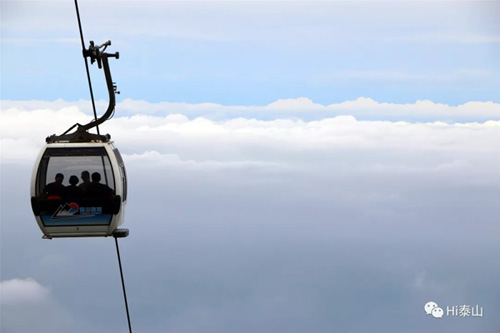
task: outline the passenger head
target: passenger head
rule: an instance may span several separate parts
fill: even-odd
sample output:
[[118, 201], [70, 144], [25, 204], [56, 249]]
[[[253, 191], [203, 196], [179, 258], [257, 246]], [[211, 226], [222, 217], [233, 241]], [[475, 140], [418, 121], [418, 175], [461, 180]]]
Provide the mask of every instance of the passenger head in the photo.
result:
[[94, 172], [93, 174], [92, 172], [92, 182], [100, 182], [101, 178], [101, 176], [98, 172]]
[[72, 175], [69, 180], [69, 183], [72, 185], [76, 185], [79, 181], [77, 176], [73, 175]]
[[64, 176], [62, 173], [58, 173], [57, 175], [56, 173], [55, 179], [56, 183], [61, 184], [63, 182]]
[[89, 171], [84, 171], [81, 173], [81, 177], [83, 181], [84, 182], [89, 182], [90, 180], [90, 175]]

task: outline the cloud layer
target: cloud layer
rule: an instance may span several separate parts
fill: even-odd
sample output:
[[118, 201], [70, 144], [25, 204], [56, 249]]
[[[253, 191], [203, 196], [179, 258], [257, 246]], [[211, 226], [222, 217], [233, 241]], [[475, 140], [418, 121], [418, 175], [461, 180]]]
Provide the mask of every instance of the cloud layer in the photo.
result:
[[[306, 97], [281, 99], [263, 106], [255, 105], [251, 106], [231, 105], [224, 105], [213, 103], [190, 103], [164, 102], [152, 103], [141, 100], [125, 99], [117, 104], [117, 117], [139, 115], [165, 116], [171, 114], [181, 114], [191, 118], [202, 117], [214, 120], [224, 120], [238, 118], [254, 118], [268, 120], [286, 118], [294, 118], [306, 120], [315, 120], [342, 115], [350, 115], [362, 120], [398, 120], [415, 122], [430, 121], [463, 122], [494, 120], [500, 120], [500, 104], [492, 102], [469, 102], [455, 106], [433, 102], [428, 100], [419, 100], [412, 104], [403, 104], [378, 102], [370, 98], [362, 97], [349, 101], [326, 105], [317, 103]], [[76, 116], [70, 112], [79, 110], [88, 114], [92, 114], [90, 101], [84, 100], [72, 102], [60, 100], [50, 102], [44, 101], [16, 101], [2, 100], [2, 109], [5, 113], [10, 110], [17, 111], [31, 111], [47, 109], [55, 110], [70, 109], [68, 116]], [[97, 101], [96, 106], [98, 111], [107, 109], [106, 101]]]
[[[499, 120], [495, 119], [478, 122], [360, 120], [357, 115], [346, 114], [310, 120], [296, 116], [298, 111], [316, 107], [328, 109], [304, 99], [275, 102], [259, 110], [295, 116], [260, 120], [248, 115], [248, 109], [234, 118], [228, 111], [220, 117], [200, 116], [205, 112], [227, 108], [214, 105], [187, 105], [178, 113], [173, 105], [141, 103], [126, 116], [118, 116], [101, 127], [101, 132], [110, 132], [125, 159], [129, 181], [129, 197], [125, 225], [132, 233], [120, 243], [134, 330], [149, 332], [235, 331], [240, 332], [329, 332], [337, 330], [353, 332], [417, 332], [435, 330], [463, 333], [473, 331], [496, 333], [500, 323], [495, 313], [498, 308], [498, 205], [500, 198]], [[30, 297], [52, 304], [48, 314], [58, 314], [58, 305], [67, 309], [68, 323], [53, 327], [35, 316], [39, 309], [20, 304], [18, 308], [31, 315], [41, 331], [66, 332], [82, 326], [81, 331], [110, 332], [126, 328], [113, 242], [108, 239], [43, 240], [29, 209], [28, 191], [32, 164], [47, 135], [62, 132], [76, 121], [83, 123], [90, 117], [88, 111], [64, 101], [48, 102], [5, 102], [0, 117], [2, 137], [2, 230], [1, 236], [2, 274], [6, 286], [24, 286]], [[443, 305], [480, 304], [488, 315], [482, 318], [443, 318], [442, 322], [426, 316], [422, 305], [431, 300]], [[359, 100], [342, 105], [351, 112], [351, 105], [372, 106], [370, 113], [384, 110], [378, 102]], [[447, 109], [456, 112], [460, 108], [418, 103], [407, 108]], [[6, 327], [18, 332], [30, 331], [12, 318]], [[477, 108], [497, 108], [496, 104], [480, 103]], [[32, 276], [34, 280], [15, 280], [23, 276]], [[120, 111], [131, 101], [123, 101]], [[384, 105], [402, 109], [406, 106]]]

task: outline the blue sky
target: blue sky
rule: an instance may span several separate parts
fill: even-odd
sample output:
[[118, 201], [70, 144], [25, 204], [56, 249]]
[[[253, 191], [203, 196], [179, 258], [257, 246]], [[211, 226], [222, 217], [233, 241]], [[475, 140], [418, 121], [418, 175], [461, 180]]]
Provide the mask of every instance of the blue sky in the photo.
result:
[[[124, 225], [131, 235], [120, 243], [134, 331], [151, 333], [230, 332], [292, 333], [371, 332], [377, 333], [468, 332], [497, 333], [500, 327], [499, 278], [500, 239], [500, 90], [500, 2], [407, 2], [333, 2], [79, 1], [86, 42], [113, 40], [109, 52], [120, 51], [120, 60], [111, 59], [112, 74], [120, 89], [114, 118], [100, 126], [102, 133], [110, 133], [125, 161], [130, 185]], [[113, 239], [43, 239], [29, 208], [29, 187], [33, 163], [47, 135], [63, 132], [73, 124], [89, 122], [92, 114], [73, 1], [1, 1], [0, 216], [0, 331], [16, 333], [127, 332]], [[483, 307], [484, 317], [445, 316], [440, 320], [425, 313], [424, 305], [431, 300], [443, 308], [466, 305]], [[107, 107], [103, 76], [95, 66], [91, 70], [99, 113]]]
[[[106, 2], [99, 4], [82, 1], [81, 12], [86, 42], [112, 40], [112, 51], [121, 51], [122, 59], [112, 62], [113, 74], [124, 96], [153, 102], [211, 102], [229, 105], [264, 105], [282, 98], [307, 97], [318, 103], [329, 104], [366, 96], [379, 102], [410, 103], [423, 99], [454, 105], [472, 101], [498, 101], [499, 73], [498, 2], [175, 2], [149, 1], [139, 6], [134, 2]], [[42, 2], [7, 1], [2, 3], [2, 98], [18, 100], [32, 99], [51, 100], [62, 98], [69, 100], [87, 99], [85, 74], [79, 48], [79, 38], [74, 9], [71, 2]]]

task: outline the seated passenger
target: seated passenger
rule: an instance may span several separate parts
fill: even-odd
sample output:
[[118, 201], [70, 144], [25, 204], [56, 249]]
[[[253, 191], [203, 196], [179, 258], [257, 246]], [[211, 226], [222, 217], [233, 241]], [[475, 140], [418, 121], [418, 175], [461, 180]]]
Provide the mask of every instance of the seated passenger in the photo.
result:
[[92, 181], [88, 186], [86, 192], [87, 196], [91, 198], [110, 198], [113, 196], [114, 192], [109, 186], [100, 183], [101, 177], [101, 176], [98, 172], [94, 172], [93, 174], [92, 172]]
[[43, 194], [47, 199], [52, 200], [61, 200], [64, 195], [65, 191], [65, 187], [62, 183], [64, 178], [64, 174], [58, 173], [55, 177], [55, 182], [47, 184], [43, 190]]
[[90, 175], [89, 171], [83, 171], [81, 174], [82, 183], [79, 186], [82, 191], [85, 191], [90, 184], [91, 184], [90, 179]]
[[70, 186], [65, 187], [65, 198], [68, 203], [80, 201], [82, 193], [82, 189], [78, 186], [77, 185], [79, 181], [77, 176], [73, 175], [72, 175], [69, 180]]

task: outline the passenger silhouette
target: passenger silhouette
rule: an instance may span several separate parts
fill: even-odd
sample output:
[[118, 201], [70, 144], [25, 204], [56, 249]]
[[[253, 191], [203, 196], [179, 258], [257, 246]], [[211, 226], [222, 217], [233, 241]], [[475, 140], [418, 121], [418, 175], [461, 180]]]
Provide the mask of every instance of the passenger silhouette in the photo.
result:
[[69, 180], [70, 186], [65, 187], [65, 197], [66, 201], [70, 203], [73, 202], [77, 202], [81, 199], [82, 189], [78, 186], [77, 185], [79, 181], [77, 176], [76, 175], [72, 175]]
[[79, 186], [82, 191], [86, 191], [88, 186], [91, 184], [90, 178], [90, 174], [89, 171], [83, 171], [81, 174], [82, 183]]
[[101, 176], [98, 172], [94, 172], [93, 174], [92, 172], [92, 181], [89, 185], [87, 189], [87, 192], [90, 197], [103, 198], [111, 198], [113, 195], [114, 191], [108, 186], [100, 183], [101, 177]]
[[64, 179], [64, 175], [60, 173], [58, 173], [55, 177], [55, 182], [47, 184], [43, 190], [43, 194], [50, 200], [61, 200], [64, 195], [65, 191], [65, 187], [62, 183]]

